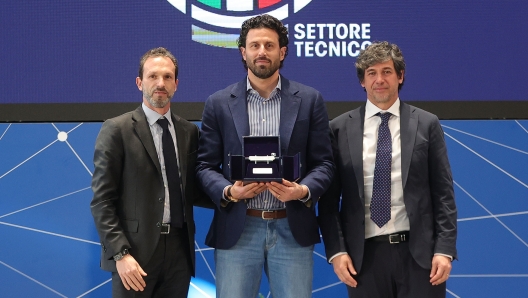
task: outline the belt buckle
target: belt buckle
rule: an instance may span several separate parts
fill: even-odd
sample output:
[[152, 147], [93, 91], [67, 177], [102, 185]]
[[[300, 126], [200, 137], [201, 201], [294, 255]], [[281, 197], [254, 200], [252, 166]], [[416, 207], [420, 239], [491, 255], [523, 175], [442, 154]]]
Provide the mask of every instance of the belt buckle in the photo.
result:
[[[396, 244], [400, 243], [400, 234], [392, 234], [390, 235], [389, 236], [389, 243], [392, 244]], [[396, 240], [393, 240], [394, 239]]]
[[265, 218], [264, 215], [265, 217], [265, 213], [269, 213], [273, 214], [274, 211], [262, 211], [261, 216], [262, 219], [266, 220], [273, 219], [273, 217], [269, 218]]
[[170, 224], [162, 224], [161, 229], [161, 234], [169, 234], [170, 232]]

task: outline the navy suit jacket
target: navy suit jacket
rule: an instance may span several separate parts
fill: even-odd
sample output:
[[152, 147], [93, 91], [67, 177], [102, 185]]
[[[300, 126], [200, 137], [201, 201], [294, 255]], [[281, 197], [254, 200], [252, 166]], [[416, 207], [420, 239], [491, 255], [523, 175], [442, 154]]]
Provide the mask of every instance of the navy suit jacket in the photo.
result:
[[[413, 257], [422, 268], [431, 268], [433, 253], [439, 253], [456, 257], [457, 211], [455, 204], [452, 177], [442, 130], [438, 118], [433, 114], [401, 102], [400, 109], [401, 162], [403, 194], [405, 206], [410, 222], [410, 250]], [[365, 236], [365, 209], [363, 163], [363, 132], [365, 112], [365, 105], [343, 114], [331, 121], [332, 141], [336, 171], [333, 183], [326, 194], [319, 201], [319, 220], [327, 257], [327, 259], [340, 252], [347, 252], [352, 259], [355, 269], [359, 272], [362, 267]]]
[[[229, 204], [223, 208], [221, 203], [224, 188], [233, 183], [229, 180], [229, 154], [242, 155], [243, 136], [249, 136], [250, 132], [246, 95], [247, 91], [247, 80], [243, 80], [211, 95], [206, 101], [203, 115], [197, 163], [197, 177], [207, 195], [213, 200], [217, 207], [206, 240], [208, 246], [226, 250], [236, 244], [244, 228], [247, 205], [244, 201]], [[294, 237], [300, 245], [306, 246], [321, 242], [314, 207], [318, 199], [330, 185], [334, 169], [327, 113], [321, 94], [315, 89], [281, 77], [280, 145], [282, 155], [294, 155], [301, 152], [301, 178], [299, 183], [304, 184], [309, 188], [313, 202], [310, 207], [299, 201], [291, 201], [286, 203], [288, 221]]]

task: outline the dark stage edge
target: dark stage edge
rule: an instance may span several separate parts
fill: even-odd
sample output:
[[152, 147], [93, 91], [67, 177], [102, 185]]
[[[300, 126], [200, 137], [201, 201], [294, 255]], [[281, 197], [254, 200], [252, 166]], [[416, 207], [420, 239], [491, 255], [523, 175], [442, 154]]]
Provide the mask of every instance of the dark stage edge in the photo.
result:
[[[70, 104], [0, 104], [0, 122], [16, 123], [23, 122], [100, 122], [135, 109], [141, 104], [137, 103], [110, 103]], [[512, 119], [528, 119], [528, 101], [409, 101], [408, 103], [433, 113], [443, 120], [452, 120], [465, 119], [469, 120]], [[200, 121], [205, 103], [173, 102], [170, 107], [175, 113], [190, 121]], [[345, 112], [355, 108], [364, 103], [359, 101], [352, 102], [327, 102], [326, 104], [330, 120]]]

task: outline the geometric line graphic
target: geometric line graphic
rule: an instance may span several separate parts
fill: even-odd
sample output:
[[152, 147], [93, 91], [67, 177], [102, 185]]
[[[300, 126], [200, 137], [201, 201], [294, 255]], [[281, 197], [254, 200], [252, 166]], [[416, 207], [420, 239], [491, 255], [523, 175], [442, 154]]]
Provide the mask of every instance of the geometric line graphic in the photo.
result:
[[91, 176], [93, 176], [92, 172], [90, 170], [71, 145], [67, 140], [67, 136], [73, 131], [83, 124], [84, 123], [80, 123], [69, 131], [65, 133], [65, 139], [63, 140], [60, 139], [61, 134], [63, 134], [63, 132], [58, 129], [53, 122], [52, 125], [59, 133], [58, 137], [59, 141], [61, 141], [65, 142], [72, 151], [74, 154]]
[[[89, 208], [92, 195], [90, 187], [91, 175], [86, 175], [87, 168], [94, 172], [90, 163], [96, 138], [102, 123], [60, 123], [0, 124], [0, 154], [6, 152], [0, 160], [0, 238], [0, 274], [5, 282], [0, 285], [0, 297], [74, 297], [95, 298], [111, 296], [110, 274], [99, 268], [100, 246]], [[442, 120], [441, 125], [450, 134], [445, 138], [452, 169], [458, 210], [459, 235], [457, 245], [460, 259], [453, 263], [453, 269], [447, 284], [447, 297], [524, 297], [528, 273], [525, 265], [528, 236], [528, 171], [523, 170], [527, 148], [527, 120], [475, 121]], [[206, 246], [204, 242], [212, 217], [212, 211], [195, 207], [196, 233], [196, 278], [191, 281], [189, 298], [215, 297], [208, 287], [214, 287], [215, 279], [214, 249]], [[324, 245], [320, 243], [314, 246], [313, 298], [346, 297], [346, 288], [339, 280], [324, 256]], [[270, 297], [268, 282], [263, 273], [260, 297]], [[53, 140], [67, 143], [70, 148], [48, 144]], [[35, 151], [44, 153], [28, 162], [30, 156], [35, 156]], [[24, 160], [24, 166], [14, 166]]]
[[100, 245], [100, 243], [92, 241], [64, 235], [50, 232], [32, 228], [22, 226], [9, 223], [3, 222], [0, 221], [0, 224], [13, 227], [27, 230], [31, 231], [50, 235], [64, 238], [78, 241], [96, 245]]
[[343, 284], [344, 283], [340, 281], [335, 283], [316, 289], [313, 290], [312, 293], [315, 293], [332, 287]]
[[526, 158], [527, 140], [519, 129], [523, 121], [493, 121], [441, 120], [444, 129], [453, 175], [458, 213], [458, 237], [457, 246], [460, 259], [453, 263], [453, 268], [447, 285], [448, 293], [463, 297], [526, 297], [525, 285], [528, 275], [525, 267], [528, 218], [528, 192], [525, 185], [528, 180], [528, 171], [523, 170]]
[[195, 239], [195, 245], [198, 249], [194, 250], [199, 252], [206, 265], [214, 280], [216, 280], [216, 278], [212, 268], [211, 267], [203, 253], [203, 249], [200, 249], [198, 244]]
[[211, 297], [204, 291], [197, 286], [191, 281], [190, 284], [190, 286], [197, 290], [200, 293], [205, 297], [209, 298], [213, 298]]
[[448, 134], [444, 132], [444, 134], [465, 148], [479, 157], [508, 176], [522, 185], [528, 189], [528, 185], [512, 175], [503, 169], [484, 157], [461, 142], [455, 138]]
[[93, 288], [87, 291], [76, 297], [76, 298], [80, 298], [83, 297], [99, 288], [108, 283], [111, 282], [112, 279], [111, 278], [107, 280]]
[[523, 211], [519, 212], [514, 212], [501, 214], [497, 214], [485, 216], [480, 216], [464, 218], [460, 219], [462, 218], [457, 219], [458, 222], [469, 221], [484, 219], [495, 218], [502, 217], [506, 217], [520, 215], [524, 215], [528, 214], [528, 211]]
[[77, 193], [87, 190], [91, 189], [91, 187], [87, 187], [64, 195], [59, 196], [37, 204], [14, 211], [3, 215], [0, 215], [0, 218], [6, 217], [16, 213], [24, 211], [41, 205], [60, 199]]
[[528, 129], [527, 129], [520, 124], [519, 121], [515, 120], [515, 124], [516, 123], [527, 133], [528, 133]]
[[524, 278], [528, 277], [528, 274], [464, 274], [462, 275], [450, 275], [450, 278], [513, 278]]
[[64, 295], [55, 290], [48, 286], [42, 283], [28, 275], [16, 269], [1, 261], [0, 260], [0, 264], [1, 264], [19, 274], [34, 282], [47, 289], [53, 292], [62, 297], [68, 298]]
[[469, 133], [444, 125], [442, 125], [442, 127], [447, 128], [460, 133], [465, 134], [469, 136], [489, 142], [512, 150], [528, 155], [528, 152], [505, 145], [488, 139]]
[[73, 148], [69, 142], [68, 141], [64, 141], [72, 151], [77, 158], [90, 175], [91, 176], [93, 176], [93, 174], [88, 167], [84, 162]]
[[4, 131], [0, 137], [0, 140], [2, 140], [2, 139], [7, 132], [11, 125], [11, 122]]
[[326, 261], [326, 257], [323, 255], [315, 251], [313, 253], [317, 256], [321, 258]]
[[459, 188], [467, 195], [485, 211], [494, 219], [499, 223], [515, 237], [527, 247], [528, 247], [528, 243], [527, 243], [511, 229], [505, 224], [482, 204], [468, 192], [461, 186], [455, 181], [452, 182]]
[[54, 140], [54, 141], [47, 145], [43, 148], [38, 151], [23, 161], [19, 164], [2, 175], [0, 178], [1, 179], [11, 172], [13, 171], [40, 153], [45, 150], [52, 145], [58, 141], [59, 140]]
[[[461, 297], [455, 294], [451, 291], [448, 289], [446, 289], [447, 293], [448, 293], [455, 297], [455, 298], [459, 298]], [[450, 277], [452, 277], [451, 274]]]

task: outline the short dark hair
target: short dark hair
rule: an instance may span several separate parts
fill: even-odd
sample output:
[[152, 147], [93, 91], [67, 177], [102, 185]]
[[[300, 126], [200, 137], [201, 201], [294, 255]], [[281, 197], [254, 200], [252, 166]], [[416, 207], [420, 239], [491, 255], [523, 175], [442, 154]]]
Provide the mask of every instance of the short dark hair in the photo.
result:
[[140, 61], [138, 74], [140, 79], [143, 79], [143, 71], [144, 65], [147, 59], [153, 57], [169, 57], [174, 64], [175, 68], [175, 79], [177, 79], [178, 75], [178, 64], [177, 60], [174, 56], [170, 51], [163, 47], [157, 47], [159, 48], [154, 48], [148, 51], [141, 57]]
[[[286, 49], [284, 57], [286, 57], [288, 53], [288, 45], [289, 41], [288, 36], [288, 29], [283, 25], [281, 21], [276, 18], [272, 16], [267, 14], [263, 14], [250, 18], [243, 22], [237, 42], [239, 49], [242, 47], [245, 48], [246, 46], [246, 40], [248, 32], [252, 29], [267, 28], [273, 30], [278, 34], [279, 40], [279, 48], [286, 47]], [[246, 70], [248, 69], [246, 62], [242, 57], [242, 61]], [[284, 59], [280, 63], [280, 68], [282, 68]]]
[[[394, 67], [398, 77], [400, 78], [405, 71], [405, 60], [399, 47], [395, 44], [390, 43], [386, 41], [379, 42], [374, 42], [365, 49], [361, 51], [356, 60], [355, 66], [360, 83], [364, 82], [365, 70], [376, 64], [392, 60], [394, 64]], [[404, 81], [398, 86], [398, 91], [402, 88]]]

